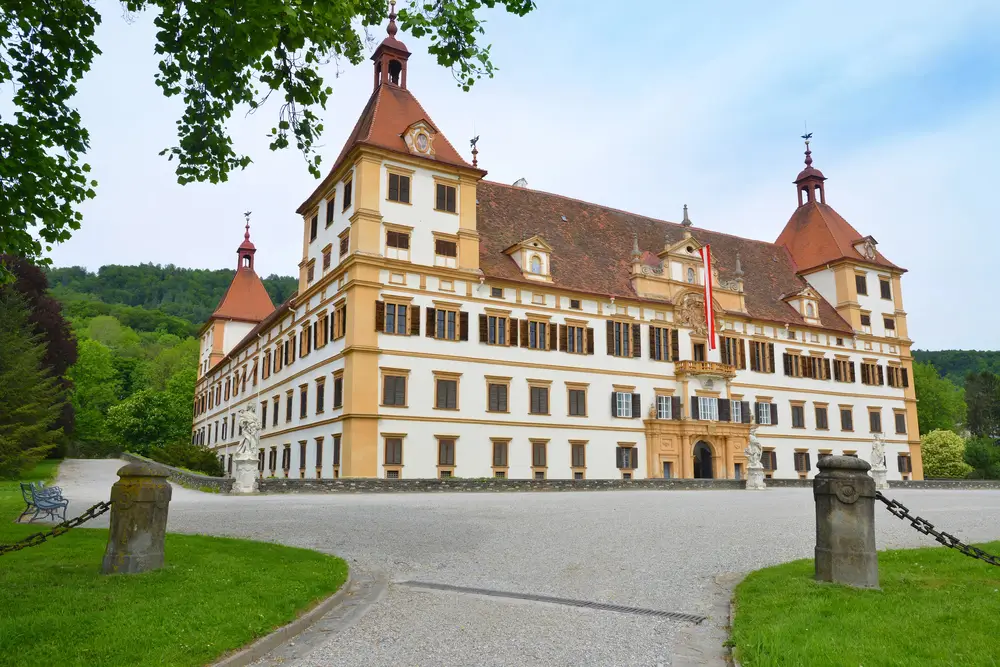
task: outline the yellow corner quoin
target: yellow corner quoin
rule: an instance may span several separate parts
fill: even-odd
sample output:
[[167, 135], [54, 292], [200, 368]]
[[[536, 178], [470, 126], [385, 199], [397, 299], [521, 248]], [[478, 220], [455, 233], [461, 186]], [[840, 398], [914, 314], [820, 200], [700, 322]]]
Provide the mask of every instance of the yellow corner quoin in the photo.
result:
[[[887, 259], [872, 237], [860, 234], [827, 203], [825, 177], [814, 165], [808, 143], [789, 222], [773, 244], [695, 228], [686, 210], [679, 225], [527, 188], [491, 182], [450, 141], [408, 88], [408, 52], [395, 37], [375, 49], [373, 94], [328, 174], [296, 210], [304, 222], [298, 292], [285, 304], [262, 303], [248, 229], [238, 252], [239, 271], [221, 305], [202, 329], [192, 439], [228, 458], [240, 438], [231, 426], [221, 438], [216, 424], [251, 403], [269, 407], [260, 442], [265, 469], [271, 449], [293, 440], [288, 467], [327, 477], [474, 477], [610, 479], [695, 476], [731, 479], [746, 476], [747, 416], [762, 421], [756, 434], [767, 451], [771, 478], [811, 476], [801, 463], [831, 452], [870, 454], [869, 409], [880, 409], [890, 479], [923, 478], [911, 349], [902, 297], [903, 269]], [[384, 376], [405, 376], [405, 398], [384, 402]], [[707, 331], [704, 284], [711, 279], [716, 332]], [[453, 408], [437, 409], [439, 379], [456, 392]], [[713, 275], [705, 276], [699, 250], [711, 246]], [[304, 380], [324, 387], [305, 393], [306, 406], [297, 388]], [[714, 351], [708, 339], [724, 334]]]

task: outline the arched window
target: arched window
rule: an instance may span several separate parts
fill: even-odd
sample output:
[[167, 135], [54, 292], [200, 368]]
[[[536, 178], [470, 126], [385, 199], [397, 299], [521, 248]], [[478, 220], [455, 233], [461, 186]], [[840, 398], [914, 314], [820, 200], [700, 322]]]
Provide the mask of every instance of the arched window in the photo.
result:
[[533, 255], [530, 260], [530, 272], [534, 274], [541, 274], [542, 270], [542, 265], [540, 257], [537, 255]]
[[813, 305], [810, 301], [806, 306], [806, 315], [811, 318], [815, 317], [815, 310]]
[[691, 284], [695, 284], [695, 270], [689, 267], [687, 270], [687, 282]]

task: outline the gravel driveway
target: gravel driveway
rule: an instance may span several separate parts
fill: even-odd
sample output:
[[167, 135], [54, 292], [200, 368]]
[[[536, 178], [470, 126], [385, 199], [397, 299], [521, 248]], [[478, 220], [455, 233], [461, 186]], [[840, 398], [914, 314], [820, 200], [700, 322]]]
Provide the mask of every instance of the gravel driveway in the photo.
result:
[[[350, 630], [330, 636], [293, 664], [298, 666], [467, 665], [651, 665], [720, 664], [727, 593], [715, 578], [811, 555], [814, 544], [814, 508], [810, 489], [774, 489], [763, 492], [729, 491], [627, 491], [536, 493], [224, 496], [174, 488], [168, 528], [174, 532], [204, 533], [266, 540], [338, 554], [357, 567], [389, 578], [388, 592]], [[898, 491], [890, 494], [933, 523], [970, 542], [1000, 538], [1000, 491]], [[58, 481], [71, 500], [70, 514], [106, 497], [121, 461], [65, 461]], [[711, 620], [697, 626], [667, 618], [415, 587], [412, 581], [585, 600], [653, 610], [707, 616]], [[930, 546], [934, 543], [877, 507], [878, 548]]]

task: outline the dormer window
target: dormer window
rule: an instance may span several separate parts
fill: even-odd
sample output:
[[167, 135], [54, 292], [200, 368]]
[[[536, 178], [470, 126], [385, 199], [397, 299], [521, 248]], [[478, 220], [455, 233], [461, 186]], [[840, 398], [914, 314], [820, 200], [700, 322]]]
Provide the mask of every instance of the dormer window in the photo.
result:
[[536, 235], [515, 244], [504, 250], [517, 265], [524, 277], [539, 281], [551, 281], [551, 273], [552, 249], [541, 236]]
[[542, 263], [541, 258], [537, 255], [532, 255], [530, 261], [530, 272], [534, 274], [542, 274]]

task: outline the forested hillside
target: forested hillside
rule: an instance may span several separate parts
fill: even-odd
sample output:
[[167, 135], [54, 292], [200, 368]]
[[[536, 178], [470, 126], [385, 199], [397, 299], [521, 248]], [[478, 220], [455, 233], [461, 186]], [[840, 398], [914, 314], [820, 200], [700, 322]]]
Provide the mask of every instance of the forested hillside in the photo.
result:
[[[198, 327], [211, 315], [233, 278], [234, 270], [189, 269], [168, 265], [141, 264], [132, 266], [107, 265], [92, 273], [81, 267], [54, 268], [48, 271], [48, 279], [53, 295], [63, 302], [68, 316], [91, 317], [98, 315], [112, 315], [134, 329], [148, 331], [162, 328], [179, 335], [192, 332], [177, 329], [183, 325], [169, 318], [179, 318]], [[282, 303], [296, 288], [296, 278], [272, 275], [262, 280], [275, 305]], [[147, 313], [121, 307], [142, 308]]]
[[913, 350], [915, 360], [933, 365], [943, 377], [950, 379], [958, 386], [964, 386], [966, 376], [970, 373], [981, 373], [985, 371], [996, 374], [1000, 373], [1000, 351], [952, 350], [929, 351], [925, 350]]

